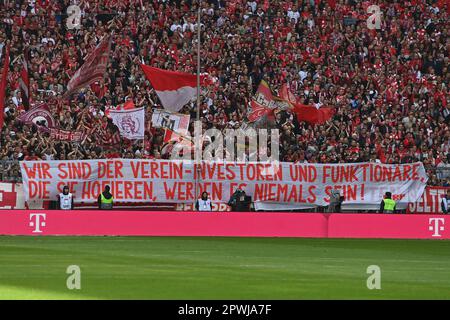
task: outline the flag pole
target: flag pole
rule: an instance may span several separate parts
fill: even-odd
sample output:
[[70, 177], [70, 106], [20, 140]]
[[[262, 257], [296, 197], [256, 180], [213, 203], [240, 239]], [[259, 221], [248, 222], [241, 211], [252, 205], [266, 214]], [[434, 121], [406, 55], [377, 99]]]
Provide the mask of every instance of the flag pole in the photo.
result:
[[[198, 0], [197, 25], [197, 90], [196, 113], [196, 122], [198, 123], [200, 120], [200, 72], [201, 70], [200, 65], [201, 61], [200, 57], [201, 43], [201, 0]], [[195, 157], [194, 169], [195, 181], [195, 195], [193, 201], [194, 201], [193, 206], [193, 210], [195, 210], [195, 204], [198, 196], [199, 184], [199, 165], [200, 159], [197, 159], [201, 152], [196, 148], [200, 148], [200, 141], [195, 141], [194, 139], [195, 145], [195, 149], [194, 153]]]
[[201, 72], [200, 65], [201, 62], [200, 57], [200, 53], [201, 45], [200, 47], [201, 37], [201, 8], [200, 3], [201, 5], [201, 0], [199, 0], [198, 5], [198, 18], [197, 27], [198, 25], [197, 32], [197, 109], [196, 120], [199, 121], [200, 119], [200, 70]]

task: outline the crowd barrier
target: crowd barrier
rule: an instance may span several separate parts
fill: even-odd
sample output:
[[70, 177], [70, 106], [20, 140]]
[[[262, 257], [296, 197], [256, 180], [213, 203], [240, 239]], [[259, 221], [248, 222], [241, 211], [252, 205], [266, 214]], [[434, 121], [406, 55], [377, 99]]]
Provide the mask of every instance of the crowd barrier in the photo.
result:
[[39, 235], [122, 236], [219, 236], [242, 237], [296, 237], [319, 238], [391, 238], [414, 239], [450, 239], [449, 216], [441, 215], [371, 214], [345, 214], [253, 212], [205, 213], [198, 212], [154, 211], [91, 211], [5, 210], [0, 213], [0, 235], [21, 235], [34, 236]]

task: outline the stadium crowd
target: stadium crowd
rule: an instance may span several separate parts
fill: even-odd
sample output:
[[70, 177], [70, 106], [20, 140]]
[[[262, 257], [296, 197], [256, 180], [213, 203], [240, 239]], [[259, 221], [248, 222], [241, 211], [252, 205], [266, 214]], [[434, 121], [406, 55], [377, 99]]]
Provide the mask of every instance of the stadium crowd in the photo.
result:
[[[432, 168], [450, 168], [450, 108], [448, 90], [449, 74], [448, 69], [449, 31], [447, 2], [439, 0], [381, 0], [365, 1], [343, 0], [302, 0], [298, 1], [258, 0], [202, 0], [201, 71], [215, 79], [202, 92], [201, 117], [205, 128], [238, 128], [245, 122], [249, 103], [261, 80], [265, 79], [276, 94], [284, 82], [306, 104], [336, 108], [332, 119], [320, 125], [299, 122], [290, 111], [277, 112], [276, 125], [281, 131], [281, 160], [297, 162], [348, 162], [377, 161], [385, 163], [402, 163], [422, 161], [428, 169], [430, 185], [450, 185], [450, 171], [436, 171]], [[141, 63], [165, 69], [196, 73], [196, 51], [197, 1], [183, 0], [150, 1], [140, 0], [21, 0], [16, 1], [0, 0], [0, 50], [9, 42], [11, 49], [11, 61], [6, 96], [5, 123], [2, 129], [0, 156], [2, 160], [125, 158], [161, 158], [163, 149], [163, 131], [151, 127], [150, 119], [153, 107], [162, 107], [154, 91], [140, 68]], [[19, 57], [27, 47], [30, 51], [29, 73], [31, 103], [47, 102], [60, 129], [86, 132], [86, 138], [78, 143], [52, 140], [33, 126], [23, 125], [17, 118], [25, 111], [19, 86], [19, 80], [22, 61]], [[83, 62], [83, 57], [97, 45], [102, 37], [114, 31], [109, 66], [104, 82], [98, 82], [65, 100], [62, 96], [71, 77]], [[146, 108], [147, 124], [145, 139], [133, 142], [120, 138], [118, 130], [106, 116], [105, 111], [122, 105], [129, 100]], [[81, 28], [68, 29], [66, 7], [76, 3], [81, 9]], [[369, 5], [378, 5], [382, 13], [380, 30], [368, 29]], [[194, 101], [182, 108], [181, 113], [191, 113], [191, 121], [195, 120], [196, 109]]]

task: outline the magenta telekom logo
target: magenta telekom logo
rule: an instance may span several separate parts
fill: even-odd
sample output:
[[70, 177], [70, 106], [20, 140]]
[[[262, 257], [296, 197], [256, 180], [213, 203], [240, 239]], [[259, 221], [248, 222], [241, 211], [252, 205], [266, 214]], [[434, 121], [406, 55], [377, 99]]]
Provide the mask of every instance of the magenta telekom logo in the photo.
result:
[[43, 230], [39, 229], [46, 226], [46, 221], [45, 223], [46, 218], [46, 214], [42, 213], [32, 213], [31, 215], [30, 213], [29, 220], [30, 220], [29, 225], [30, 227], [34, 227], [33, 233], [42, 233], [42, 231]]
[[445, 219], [443, 218], [429, 218], [429, 225], [428, 230], [434, 232], [431, 237], [441, 237], [440, 231], [444, 231], [445, 227], [444, 229]]

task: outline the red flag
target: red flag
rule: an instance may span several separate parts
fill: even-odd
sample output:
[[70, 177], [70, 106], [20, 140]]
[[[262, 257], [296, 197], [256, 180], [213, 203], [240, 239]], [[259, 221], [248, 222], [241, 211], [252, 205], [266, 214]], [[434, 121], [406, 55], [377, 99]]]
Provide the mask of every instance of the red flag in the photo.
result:
[[123, 110], [125, 110], [134, 109], [135, 107], [133, 100], [129, 100], [125, 102], [123, 106]]
[[23, 64], [19, 80], [19, 85], [22, 95], [22, 100], [25, 110], [29, 110], [30, 104], [30, 86], [28, 70], [29, 51], [26, 47], [23, 54], [22, 62]]
[[87, 55], [83, 64], [76, 72], [71, 79], [68, 84], [66, 93], [64, 94], [65, 98], [78, 90], [87, 86], [96, 81], [102, 80], [104, 76], [109, 59], [111, 44], [112, 36], [106, 36], [97, 46], [94, 51]]
[[295, 95], [291, 92], [285, 83], [280, 90], [280, 98], [290, 103], [292, 107], [292, 111], [296, 114], [298, 121], [304, 121], [313, 124], [321, 124], [325, 122], [331, 118], [334, 113], [334, 109], [329, 107], [325, 107], [317, 108], [312, 106], [301, 104]]
[[9, 58], [10, 48], [8, 44], [5, 51], [5, 57], [1, 79], [0, 86], [0, 131], [2, 127], [3, 129], [4, 119], [5, 95], [7, 78], [8, 70], [9, 69], [10, 57]]
[[105, 111], [105, 115], [110, 118], [110, 112], [113, 111], [118, 111], [135, 109], [135, 106], [133, 100], [128, 100], [123, 105], [120, 105], [114, 108], [114, 107], [112, 108], [106, 107]]
[[303, 121], [307, 122], [311, 124], [322, 124], [328, 120], [332, 117], [334, 113], [334, 109], [329, 107], [323, 107], [318, 109], [313, 106], [304, 105], [300, 104], [295, 104], [293, 110], [297, 117], [298, 121]]
[[288, 84], [283, 84], [281, 88], [280, 89], [279, 94], [280, 98], [284, 100], [289, 102], [291, 105], [296, 103], [298, 102], [296, 97], [295, 96], [290, 90], [287, 85]]
[[276, 109], [287, 109], [286, 101], [277, 97], [273, 95], [271, 90], [267, 82], [262, 79], [257, 91], [250, 104], [250, 109], [247, 115], [247, 118], [250, 123], [258, 122], [262, 125], [270, 124], [274, 122], [275, 118], [274, 113]]

